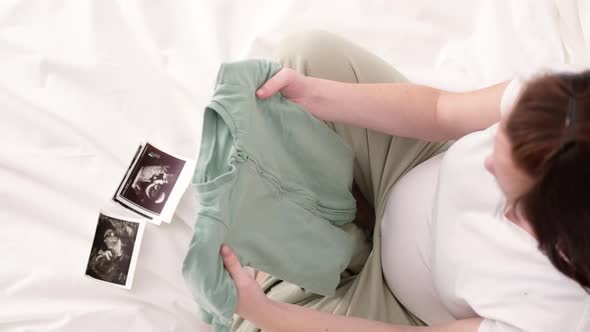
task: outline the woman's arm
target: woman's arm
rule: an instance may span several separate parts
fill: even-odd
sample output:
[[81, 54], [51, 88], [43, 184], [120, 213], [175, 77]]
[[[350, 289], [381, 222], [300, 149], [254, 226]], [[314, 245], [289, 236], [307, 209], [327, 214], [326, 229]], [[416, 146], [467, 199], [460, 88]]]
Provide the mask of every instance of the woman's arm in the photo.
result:
[[345, 83], [304, 76], [286, 67], [264, 84], [257, 94], [260, 98], [265, 98], [279, 91], [287, 98], [300, 104], [319, 119], [350, 124], [394, 135], [437, 141], [459, 138], [469, 133], [486, 128], [500, 119], [500, 101], [507, 82], [502, 83], [482, 89], [463, 93], [454, 93], [411, 83], [397, 83], [363, 84]]
[[318, 311], [300, 306], [284, 303], [269, 300], [266, 304], [260, 306], [247, 319], [262, 330], [270, 332], [327, 332], [331, 331], [344, 332], [361, 332], [365, 331], [369, 332], [477, 332], [481, 319], [469, 319], [456, 321], [446, 325], [426, 327], [419, 327], [395, 325], [353, 317], [341, 316]]
[[453, 93], [425, 86], [408, 83], [361, 84], [344, 83], [308, 77], [312, 94], [308, 106], [310, 111], [319, 118], [326, 120], [346, 123], [394, 135], [437, 141], [459, 138], [469, 133], [486, 128], [500, 119], [500, 102], [506, 83], [501, 83], [484, 89], [462, 93]]
[[294, 305], [273, 301], [267, 298], [257, 282], [242, 267], [237, 257], [230, 248], [224, 245], [221, 249], [221, 255], [225, 266], [235, 283], [238, 293], [238, 302], [235, 312], [240, 316], [250, 321], [260, 329], [271, 332], [327, 332], [331, 331], [344, 332], [456, 332], [477, 332], [481, 319], [472, 319], [456, 321], [445, 326], [417, 327], [394, 325], [359, 318], [340, 316], [321, 312], [311, 309]]

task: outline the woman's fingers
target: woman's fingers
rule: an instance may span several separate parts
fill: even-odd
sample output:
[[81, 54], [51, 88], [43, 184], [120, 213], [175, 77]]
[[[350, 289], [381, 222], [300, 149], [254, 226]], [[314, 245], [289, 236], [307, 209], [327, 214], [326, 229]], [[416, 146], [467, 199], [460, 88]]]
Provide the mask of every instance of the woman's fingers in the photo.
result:
[[242, 278], [245, 272], [242, 267], [237, 257], [233, 251], [227, 245], [223, 244], [221, 247], [221, 254], [224, 265], [236, 283]]
[[238, 301], [234, 312], [242, 317], [246, 318], [250, 317], [252, 313], [261, 309], [259, 308], [269, 301], [258, 283], [248, 273], [241, 265], [235, 253], [227, 245], [223, 244], [220, 249], [220, 253], [225, 267], [233, 280], [237, 289]]
[[291, 69], [287, 68], [283, 68], [276, 74], [266, 82], [256, 92], [257, 97], [263, 99], [267, 98], [273, 95], [279, 91], [293, 82], [296, 78], [295, 72]]

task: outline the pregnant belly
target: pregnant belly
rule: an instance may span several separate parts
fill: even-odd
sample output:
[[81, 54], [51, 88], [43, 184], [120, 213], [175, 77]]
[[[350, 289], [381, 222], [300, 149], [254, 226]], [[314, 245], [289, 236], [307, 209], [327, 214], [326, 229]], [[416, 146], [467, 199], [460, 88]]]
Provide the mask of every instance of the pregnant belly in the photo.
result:
[[385, 279], [389, 287], [398, 300], [415, 315], [428, 324], [436, 324], [448, 322], [454, 319], [442, 304], [433, 288], [431, 268], [432, 246], [431, 220], [433, 201], [442, 153], [421, 164], [404, 176], [391, 190], [381, 224], [382, 250], [382, 266]]

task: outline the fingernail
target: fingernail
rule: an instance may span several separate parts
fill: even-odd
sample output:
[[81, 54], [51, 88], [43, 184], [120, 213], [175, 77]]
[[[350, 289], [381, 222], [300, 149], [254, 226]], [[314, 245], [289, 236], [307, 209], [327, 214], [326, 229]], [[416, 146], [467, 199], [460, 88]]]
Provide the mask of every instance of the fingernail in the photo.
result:
[[262, 95], [264, 92], [264, 90], [265, 89], [261, 88], [257, 90], [256, 93], [258, 95]]
[[229, 247], [227, 245], [223, 244], [221, 248], [221, 254], [223, 255], [227, 255], [231, 252], [229, 252]]

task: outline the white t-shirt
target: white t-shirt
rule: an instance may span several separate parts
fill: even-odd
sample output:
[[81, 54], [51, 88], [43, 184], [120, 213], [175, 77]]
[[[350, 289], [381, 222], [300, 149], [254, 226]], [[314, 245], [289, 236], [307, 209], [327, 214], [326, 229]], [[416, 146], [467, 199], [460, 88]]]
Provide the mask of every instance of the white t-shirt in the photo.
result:
[[[386, 281], [400, 302], [428, 324], [438, 324], [453, 320], [480, 316], [484, 319], [479, 332], [514, 331], [562, 331], [575, 332], [590, 331], [590, 296], [576, 282], [561, 274], [539, 250], [535, 239], [523, 229], [506, 219], [503, 212], [504, 198], [492, 175], [484, 167], [484, 160], [492, 151], [497, 124], [485, 130], [470, 134], [460, 139], [445, 153], [432, 158], [412, 170], [391, 189], [382, 222], [382, 264]], [[502, 96], [501, 109], [504, 114], [513, 107], [528, 75], [512, 80]]]

